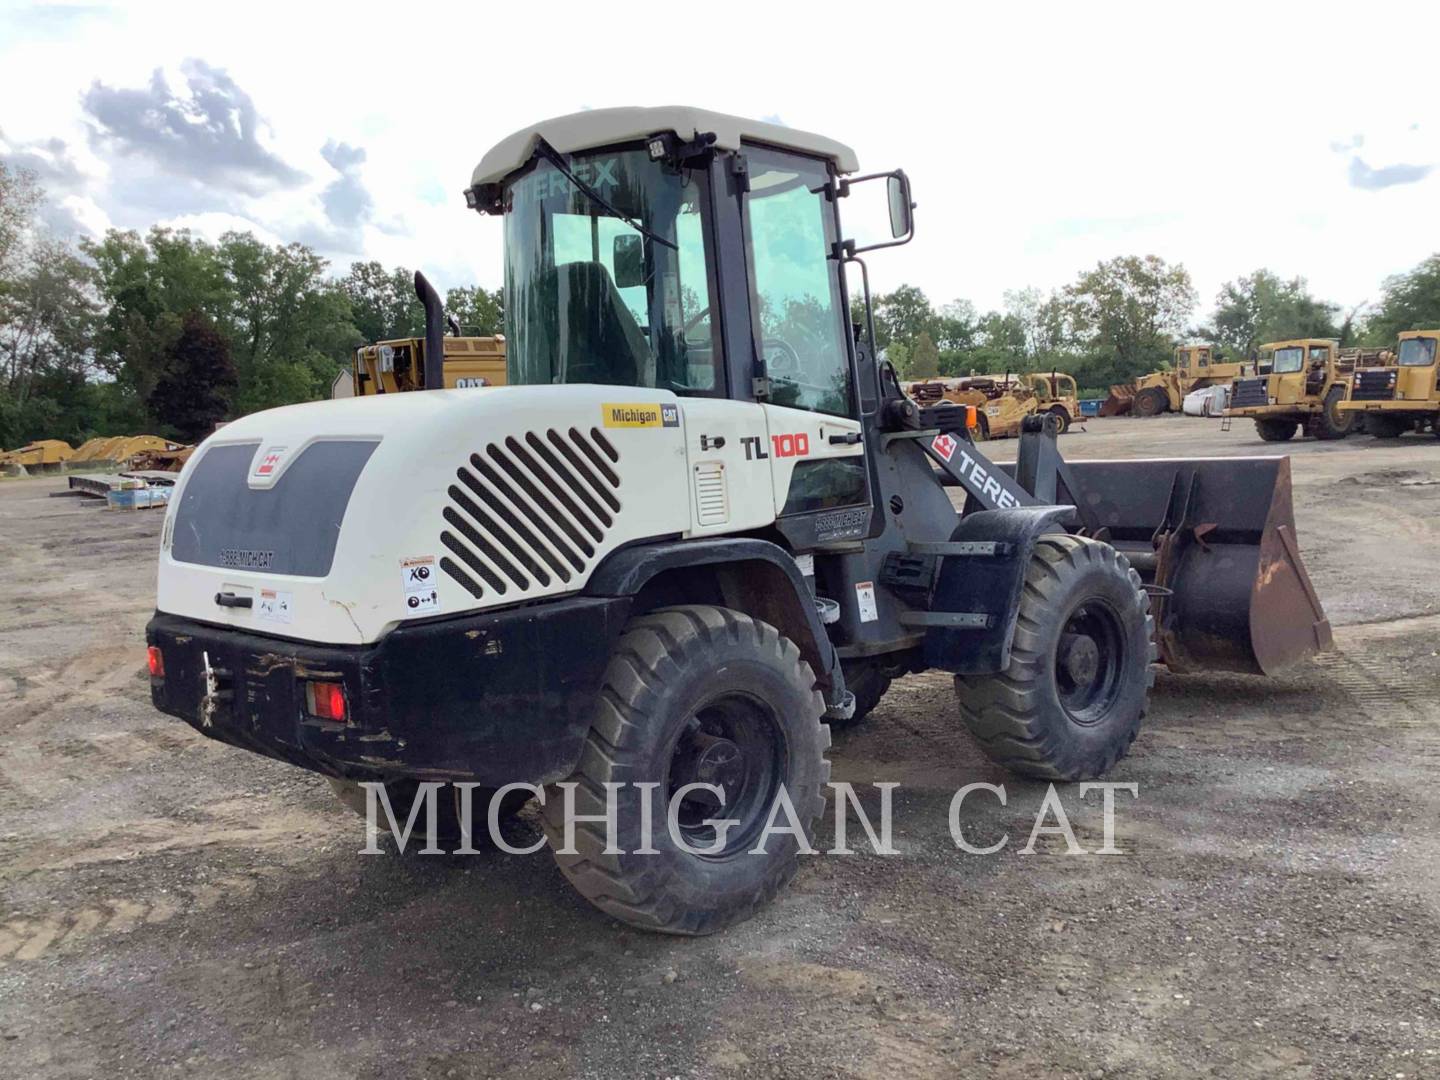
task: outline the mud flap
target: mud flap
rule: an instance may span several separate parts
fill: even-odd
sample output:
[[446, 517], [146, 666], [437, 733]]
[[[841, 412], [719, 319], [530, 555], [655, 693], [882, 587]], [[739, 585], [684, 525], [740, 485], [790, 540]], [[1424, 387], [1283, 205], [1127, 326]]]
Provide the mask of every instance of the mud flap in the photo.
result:
[[1072, 506], [1028, 506], [1015, 508], [977, 511], [963, 517], [947, 543], [911, 545], [911, 552], [942, 557], [928, 611], [913, 613], [903, 620], [926, 628], [923, 650], [927, 667], [962, 674], [991, 674], [1005, 669], [1009, 659], [1021, 592], [1036, 539], [1046, 532], [1062, 532], [1077, 519]]
[[1160, 657], [1173, 671], [1223, 670], [1271, 676], [1314, 652], [1328, 650], [1332, 644], [1330, 625], [1302, 561], [1295, 538], [1290, 461], [1288, 456], [1220, 459], [1071, 462], [1065, 481], [1075, 502], [1084, 508], [1097, 533], [1124, 553], [1150, 588]]

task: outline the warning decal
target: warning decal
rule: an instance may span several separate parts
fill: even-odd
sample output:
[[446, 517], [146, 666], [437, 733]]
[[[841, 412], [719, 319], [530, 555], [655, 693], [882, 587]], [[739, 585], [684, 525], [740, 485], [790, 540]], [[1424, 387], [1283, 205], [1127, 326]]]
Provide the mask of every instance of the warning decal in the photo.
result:
[[440, 610], [436, 580], [436, 557], [432, 555], [401, 559], [402, 585], [408, 615], [431, 614]]
[[864, 623], [878, 620], [878, 609], [873, 581], [856, 582], [855, 589], [860, 621]]
[[268, 588], [259, 588], [256, 600], [255, 611], [256, 619], [288, 624], [293, 621], [293, 594], [289, 591], [279, 591]]

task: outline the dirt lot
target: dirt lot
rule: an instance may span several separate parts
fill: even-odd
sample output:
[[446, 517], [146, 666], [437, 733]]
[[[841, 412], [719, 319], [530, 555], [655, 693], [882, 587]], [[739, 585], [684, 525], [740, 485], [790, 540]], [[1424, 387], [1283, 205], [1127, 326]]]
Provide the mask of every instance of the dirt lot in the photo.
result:
[[[1138, 782], [1139, 800], [1118, 805], [1118, 856], [1073, 857], [1053, 837], [1020, 856], [1044, 791], [990, 767], [960, 730], [946, 676], [901, 681], [865, 725], [835, 739], [836, 778], [896, 782], [897, 855], [814, 858], [775, 905], [735, 931], [695, 942], [646, 936], [606, 920], [569, 890], [548, 857], [362, 857], [363, 829], [313, 776], [210, 742], [149, 708], [141, 633], [152, 604], [158, 512], [117, 513], [51, 495], [63, 480], [0, 481], [0, 1076], [201, 1075], [222, 1077], [679, 1076], [1440, 1076], [1440, 868], [1437, 686], [1440, 577], [1433, 570], [1440, 518], [1440, 442], [1419, 438], [1293, 444], [1299, 540], [1335, 626], [1338, 651], [1277, 680], [1160, 676], [1146, 729], [1111, 779]], [[1062, 441], [1070, 457], [1266, 453], [1248, 425], [1168, 418], [1098, 422]], [[997, 856], [965, 856], [950, 842], [946, 812], [956, 788], [978, 779], [1007, 785], [1009, 804], [972, 796], [962, 818], [973, 843], [1011, 838]], [[1100, 846], [1099, 809], [1070, 789], [1061, 794], [1086, 847]]]

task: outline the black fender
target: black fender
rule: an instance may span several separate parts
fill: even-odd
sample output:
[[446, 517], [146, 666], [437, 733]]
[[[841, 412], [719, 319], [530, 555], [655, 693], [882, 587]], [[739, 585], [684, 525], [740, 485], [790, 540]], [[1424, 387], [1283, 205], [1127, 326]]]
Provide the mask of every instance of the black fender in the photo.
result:
[[[629, 546], [609, 554], [594, 570], [583, 591], [587, 595], [602, 597], [635, 597], [660, 580], [683, 585], [703, 569], [715, 572], [706, 576], [721, 590], [720, 602], [771, 623], [796, 642], [814, 672], [829, 705], [836, 705], [844, 695], [844, 683], [837, 654], [821, 622], [812, 592], [793, 557], [783, 548], [768, 541], [748, 538], [718, 537], [654, 542]], [[696, 593], [685, 599], [710, 602], [710, 598]]]
[[[1005, 669], [1009, 662], [1021, 592], [1037, 538], [1043, 534], [1063, 531], [1078, 518], [1075, 506], [1038, 506], [973, 511], [962, 518], [947, 544], [937, 545], [943, 558], [931, 599], [929, 622], [924, 641], [924, 655], [927, 666], [960, 674], [992, 674]], [[963, 616], [943, 625], [945, 613]]]

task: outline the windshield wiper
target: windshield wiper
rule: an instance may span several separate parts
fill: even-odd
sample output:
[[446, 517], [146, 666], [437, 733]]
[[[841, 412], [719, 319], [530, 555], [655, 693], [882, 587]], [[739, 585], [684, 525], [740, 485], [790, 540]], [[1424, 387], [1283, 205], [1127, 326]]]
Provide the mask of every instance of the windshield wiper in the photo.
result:
[[595, 189], [587, 183], [579, 179], [568, 167], [559, 153], [542, 138], [537, 140], [537, 152], [554, 167], [573, 185], [591, 200], [645, 237], [678, 252], [678, 245], [659, 235], [621, 211], [608, 201]]

